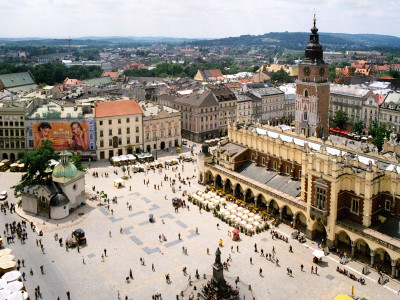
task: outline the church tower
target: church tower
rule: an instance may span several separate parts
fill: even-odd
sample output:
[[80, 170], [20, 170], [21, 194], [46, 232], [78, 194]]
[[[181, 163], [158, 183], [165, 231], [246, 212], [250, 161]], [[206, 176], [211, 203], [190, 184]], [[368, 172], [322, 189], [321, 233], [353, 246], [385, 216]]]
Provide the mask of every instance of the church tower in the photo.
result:
[[311, 28], [310, 41], [305, 50], [305, 59], [299, 65], [299, 74], [296, 83], [295, 125], [296, 133], [301, 133], [308, 137], [315, 136], [320, 138], [328, 136], [329, 130], [329, 108], [330, 84], [328, 81], [328, 66], [323, 59], [323, 51], [322, 47], [319, 43], [318, 29], [316, 27], [316, 19], [314, 13], [314, 26]]

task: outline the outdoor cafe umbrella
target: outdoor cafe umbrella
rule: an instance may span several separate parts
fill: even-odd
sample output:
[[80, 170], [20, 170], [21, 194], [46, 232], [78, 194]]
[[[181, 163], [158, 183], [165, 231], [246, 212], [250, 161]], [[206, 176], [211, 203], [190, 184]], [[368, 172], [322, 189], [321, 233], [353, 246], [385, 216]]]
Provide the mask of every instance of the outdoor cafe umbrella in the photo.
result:
[[239, 223], [243, 226], [247, 224], [247, 222], [243, 220], [244, 221], [242, 221]]
[[6, 255], [0, 257], [0, 261], [10, 261], [14, 260], [14, 256], [10, 254]]
[[22, 291], [18, 291], [11, 294], [7, 299], [8, 300], [27, 300], [29, 295], [28, 294], [27, 292], [20, 290]]
[[259, 226], [261, 224], [257, 221], [256, 221], [252, 224], [255, 226]]
[[236, 217], [237, 216], [233, 214], [228, 217], [231, 219], [235, 219]]
[[22, 289], [23, 287], [23, 283], [19, 281], [14, 281], [9, 283], [8, 283], [6, 287], [3, 289], [6, 291], [12, 292], [10, 293], [16, 292]]
[[245, 227], [248, 229], [252, 229], [253, 227], [253, 226], [249, 224]]
[[229, 216], [230, 214], [230, 212], [228, 210], [224, 212], [225, 217], [226, 216]]
[[2, 289], [4, 290], [0, 290], [0, 300], [7, 300], [8, 298], [11, 294], [9, 291]]
[[231, 205], [235, 208], [238, 208], [238, 205], [236, 204]]
[[254, 218], [256, 221], [261, 220], [261, 217], [258, 215], [257, 214]]
[[147, 215], [150, 217], [151, 217], [155, 216], [152, 214]]
[[237, 211], [241, 212], [245, 210], [244, 209], [243, 207], [239, 207], [238, 206]]
[[246, 210], [243, 211], [244, 214], [249, 214], [250, 212], [250, 211], [246, 209]]
[[236, 214], [237, 212], [235, 208], [234, 208], [230, 210], [231, 214]]
[[11, 282], [19, 279], [20, 277], [21, 279], [21, 272], [17, 271], [13, 271], [5, 273], [2, 277], [2, 279], [6, 280], [7, 282]]
[[247, 215], [243, 215], [242, 219], [247, 220], [248, 218], [248, 216]]
[[243, 213], [242, 212], [238, 212], [237, 215], [238, 217], [242, 217], [243, 215]]
[[6, 249], [1, 249], [0, 252], [0, 257], [6, 255], [11, 254], [12, 252], [12, 250], [8, 248], [4, 248]]
[[253, 213], [249, 213], [249, 215], [248, 213], [249, 217], [254, 217], [256, 215]]
[[7, 285], [7, 281], [2, 279], [0, 279], [0, 290], [3, 289], [5, 289], [3, 288]]
[[237, 217], [236, 219], [235, 217], [235, 222], [238, 223], [241, 221], [241, 218]]
[[0, 269], [5, 270], [13, 268], [16, 266], [16, 262], [11, 260], [1, 260], [0, 263]]
[[226, 210], [222, 208], [221, 208], [219, 212], [221, 214], [225, 213]]
[[325, 256], [323, 251], [319, 250], [314, 250], [313, 253], [313, 255], [319, 259], [320, 259]]
[[235, 229], [232, 230], [232, 232], [236, 234], [240, 232], [239, 230], [235, 228]]
[[253, 223], [254, 221], [254, 219], [253, 218], [249, 218], [248, 221], [248, 223]]

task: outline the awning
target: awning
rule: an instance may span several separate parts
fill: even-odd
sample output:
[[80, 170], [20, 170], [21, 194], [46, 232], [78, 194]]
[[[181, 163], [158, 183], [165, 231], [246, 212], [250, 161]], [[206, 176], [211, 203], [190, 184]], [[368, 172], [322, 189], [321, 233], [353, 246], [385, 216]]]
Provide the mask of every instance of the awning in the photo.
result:
[[313, 255], [319, 259], [325, 256], [324, 252], [320, 250], [314, 250], [313, 253]]

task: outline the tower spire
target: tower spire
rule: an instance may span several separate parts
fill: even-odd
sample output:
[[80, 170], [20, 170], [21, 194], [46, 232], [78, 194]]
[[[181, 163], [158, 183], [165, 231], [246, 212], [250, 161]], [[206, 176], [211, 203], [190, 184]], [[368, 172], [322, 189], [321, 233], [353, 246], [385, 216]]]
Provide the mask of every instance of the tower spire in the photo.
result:
[[316, 16], [315, 7], [314, 10], [314, 18], [313, 19], [314, 27], [316, 27]]

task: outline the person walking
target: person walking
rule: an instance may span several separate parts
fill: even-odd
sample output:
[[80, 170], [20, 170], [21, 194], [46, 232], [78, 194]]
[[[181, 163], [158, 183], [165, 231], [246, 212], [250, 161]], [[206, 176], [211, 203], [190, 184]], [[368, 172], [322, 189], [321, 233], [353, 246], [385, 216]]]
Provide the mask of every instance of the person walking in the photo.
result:
[[133, 278], [133, 273], [131, 268], [129, 272], [129, 276], [132, 280]]
[[318, 267], [316, 265], [315, 270], [315, 274], [318, 275]]
[[302, 263], [301, 265], [300, 268], [301, 266], [301, 270], [303, 273], [303, 269], [304, 267]]
[[155, 272], [155, 268], [153, 262], [152, 265], [152, 271]]
[[181, 234], [179, 232], [178, 235], [179, 240], [181, 240]]
[[107, 250], [108, 249], [104, 248], [104, 256], [107, 256]]
[[253, 264], [252, 259], [252, 257], [250, 257], [250, 264]]
[[262, 268], [260, 266], [259, 273], [260, 277], [262, 277]]
[[101, 254], [102, 263], [103, 262], [105, 262], [104, 254]]
[[315, 273], [314, 272], [314, 268], [315, 267], [311, 266], [311, 274]]

